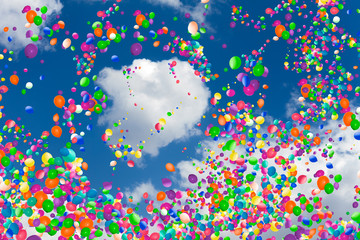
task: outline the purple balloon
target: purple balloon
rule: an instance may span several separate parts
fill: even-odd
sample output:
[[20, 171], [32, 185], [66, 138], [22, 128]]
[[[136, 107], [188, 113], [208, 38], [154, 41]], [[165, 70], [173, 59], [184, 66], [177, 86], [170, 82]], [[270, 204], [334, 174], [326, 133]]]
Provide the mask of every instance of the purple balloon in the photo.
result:
[[259, 89], [260, 84], [258, 80], [251, 80], [250, 83], [251, 86], [253, 86], [255, 92], [256, 91]]
[[293, 234], [289, 234], [285, 236], [284, 240], [297, 240], [297, 239]]
[[142, 51], [142, 45], [138, 43], [134, 43], [131, 47], [130, 52], [131, 50], [131, 54], [135, 56], [139, 55]]
[[36, 45], [31, 43], [32, 44], [28, 44], [25, 48], [24, 53], [25, 51], [25, 56], [28, 58], [33, 58], [37, 55], [38, 51], [38, 49]]
[[40, 237], [36, 235], [33, 235], [29, 237], [28, 236], [27, 240], [41, 240], [41, 238]]

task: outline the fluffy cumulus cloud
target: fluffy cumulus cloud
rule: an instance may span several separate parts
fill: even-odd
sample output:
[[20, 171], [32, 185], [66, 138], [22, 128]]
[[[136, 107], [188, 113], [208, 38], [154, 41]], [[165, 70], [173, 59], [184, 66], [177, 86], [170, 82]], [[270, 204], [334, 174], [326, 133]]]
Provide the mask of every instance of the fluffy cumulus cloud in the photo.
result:
[[[193, 73], [192, 67], [186, 62], [174, 58], [172, 59], [155, 62], [145, 59], [135, 60], [129, 68], [133, 70], [137, 67], [136, 71], [130, 75], [132, 78], [126, 79], [121, 70], [116, 70], [109, 68], [103, 69], [100, 73], [98, 83], [109, 96], [113, 103], [99, 119], [99, 124], [105, 125], [111, 128], [113, 124], [126, 117], [127, 121], [122, 121], [121, 129], [127, 129], [128, 131], [124, 144], [138, 145], [141, 140], [145, 140], [144, 151], [154, 156], [158, 154], [159, 149], [166, 146], [176, 140], [184, 139], [199, 132], [194, 129], [195, 124], [200, 121], [208, 106], [208, 100], [210, 93], [208, 89]], [[162, 118], [166, 119], [166, 124], [160, 133], [155, 132], [155, 125]], [[121, 136], [119, 128], [113, 128], [112, 144], [116, 143]], [[169, 73], [169, 64], [174, 61], [178, 62], [175, 68], [175, 75]], [[174, 114], [170, 117], [167, 115], [168, 111]], [[176, 84], [176, 80], [180, 80], [180, 83]], [[154, 129], [151, 133], [150, 129]]]
[[[48, 10], [46, 14], [48, 18], [53, 14], [59, 14], [63, 6], [60, 0], [34, 0], [30, 1], [26, 0], [10, 0], [5, 2], [7, 4], [2, 4], [0, 8], [0, 16], [2, 16], [2, 20], [0, 24], [0, 44], [9, 47], [12, 49], [17, 48], [22, 48], [32, 41], [25, 36], [27, 30], [32, 30], [34, 34], [38, 34], [40, 30], [38, 26], [32, 26], [29, 28], [25, 28], [26, 21], [26, 14], [22, 14], [22, 9], [27, 5], [31, 6], [32, 9], [40, 8], [43, 6], [47, 6]], [[9, 32], [4, 32], [1, 30], [5, 27], [9, 27]], [[7, 39], [10, 35], [13, 39], [13, 41], [9, 43]], [[16, 31], [13, 31], [13, 27], [16, 27]]]
[[125, 191], [125, 195], [128, 197], [132, 196], [133, 198], [134, 203], [137, 203], [141, 201], [143, 197], [143, 194], [147, 192], [149, 196], [149, 199], [156, 199], [156, 195], [158, 191], [159, 190], [156, 190], [153, 184], [149, 181], [147, 182], [143, 182], [138, 184], [134, 187], [130, 189], [131, 188], [127, 188]]

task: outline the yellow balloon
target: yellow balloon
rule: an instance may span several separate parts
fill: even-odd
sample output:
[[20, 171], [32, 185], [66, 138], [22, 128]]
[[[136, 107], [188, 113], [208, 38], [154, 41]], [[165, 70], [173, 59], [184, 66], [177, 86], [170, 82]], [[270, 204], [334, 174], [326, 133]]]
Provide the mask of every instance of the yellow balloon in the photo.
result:
[[122, 156], [122, 152], [118, 150], [115, 152], [115, 156], [118, 158], [121, 158]]
[[287, 188], [285, 188], [282, 193], [283, 197], [286, 196], [291, 196], [291, 190]]
[[166, 120], [164, 118], [160, 118], [162, 119], [159, 119], [159, 123], [162, 125], [166, 125]]
[[261, 202], [261, 198], [258, 196], [254, 196], [252, 199], [252, 203], [253, 205], [257, 205]]
[[105, 132], [106, 135], [108, 136], [112, 136], [113, 133], [111, 129], [107, 129]]
[[29, 158], [25, 160], [25, 164], [27, 167], [31, 167], [34, 166], [35, 162], [32, 158]]
[[42, 155], [42, 161], [44, 164], [48, 164], [49, 159], [53, 157], [52, 156], [50, 153], [46, 152]]
[[21, 183], [20, 190], [23, 194], [24, 193], [29, 191], [29, 189], [30, 189], [28, 184], [27, 183], [23, 183], [22, 185]]
[[221, 98], [221, 94], [219, 93], [215, 93], [214, 96], [216, 100], [220, 100]]
[[142, 154], [141, 151], [136, 151], [135, 154], [136, 159], [137, 158], [141, 158]]
[[258, 117], [257, 117], [255, 121], [256, 123], [261, 125], [261, 123], [262, 125], [265, 121], [264, 117], [260, 116]]
[[260, 140], [256, 142], [256, 147], [260, 149], [264, 147], [265, 147], [265, 142], [262, 140]]
[[238, 159], [238, 153], [236, 153], [235, 151], [231, 153], [230, 156], [230, 160], [235, 161]]

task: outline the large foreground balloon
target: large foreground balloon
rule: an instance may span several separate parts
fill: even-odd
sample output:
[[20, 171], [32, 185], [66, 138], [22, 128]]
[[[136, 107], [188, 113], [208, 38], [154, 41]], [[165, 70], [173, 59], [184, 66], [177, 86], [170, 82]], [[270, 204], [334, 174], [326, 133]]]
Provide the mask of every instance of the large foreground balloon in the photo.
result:
[[31, 43], [29, 44], [25, 47], [24, 53], [25, 51], [25, 56], [28, 58], [33, 58], [37, 55], [38, 51], [38, 49], [36, 45]]

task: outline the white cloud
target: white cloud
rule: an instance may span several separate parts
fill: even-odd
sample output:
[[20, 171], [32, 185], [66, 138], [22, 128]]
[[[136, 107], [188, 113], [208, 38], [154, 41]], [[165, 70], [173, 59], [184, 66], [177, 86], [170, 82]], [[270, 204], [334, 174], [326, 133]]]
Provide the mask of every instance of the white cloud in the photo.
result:
[[179, 0], [145, 0], [149, 3], [155, 5], [159, 5], [164, 6], [171, 7], [184, 14], [186, 13], [190, 13], [192, 19], [196, 20], [199, 24], [203, 23], [205, 20], [205, 16], [203, 15], [204, 9], [204, 4], [199, 1], [198, 0], [198, 4], [194, 6], [190, 5], [184, 4]]
[[[25, 13], [22, 13], [23, 8], [28, 5], [33, 9], [40, 8], [43, 6], [47, 6], [48, 10], [46, 14], [48, 19], [50, 15], [60, 13], [63, 6], [59, 0], [34, 0], [30, 1], [26, 0], [10, 0], [2, 4], [0, 10], [0, 15], [2, 20], [0, 24], [0, 44], [13, 49], [18, 49], [23, 47], [32, 41], [25, 36], [27, 30], [32, 30], [34, 34], [39, 34], [41, 28], [35, 25], [25, 29], [25, 25], [27, 22]], [[9, 27], [9, 32], [3, 32], [3, 27]], [[12, 36], [13, 41], [9, 43], [8, 40], [8, 36]], [[13, 31], [13, 27], [17, 27], [16, 31]]]
[[149, 196], [149, 199], [156, 199], [157, 191], [154, 186], [149, 180], [148, 182], [144, 182], [137, 185], [133, 188], [132, 189], [128, 188], [125, 190], [125, 194], [127, 197], [132, 196], [133, 198], [134, 203], [137, 203], [141, 201], [145, 192], [147, 192]]
[[[143, 152], [149, 153], [153, 156], [157, 155], [160, 148], [166, 146], [176, 140], [184, 139], [197, 133], [194, 129], [194, 125], [200, 121], [201, 117], [207, 109], [210, 93], [208, 89], [193, 73], [192, 67], [186, 62], [174, 58], [156, 63], [146, 59], [135, 60], [130, 67], [133, 71], [137, 66], [142, 68], [131, 74], [132, 78], [126, 80], [121, 70], [116, 70], [109, 68], [103, 69], [100, 73], [98, 83], [113, 102], [112, 106], [99, 118], [99, 123], [111, 128], [113, 123], [125, 117], [129, 120], [122, 122], [121, 129], [128, 129], [129, 131], [123, 144], [129, 144], [136, 147], [142, 139], [146, 141]], [[155, 129], [155, 125], [161, 117], [167, 121], [164, 130], [158, 133], [154, 130], [152, 135], [150, 129]], [[175, 68], [177, 78], [174, 78], [172, 74], [169, 74], [169, 63], [174, 61], [178, 62]], [[114, 135], [112, 137], [111, 144], [116, 143], [120, 136], [118, 128], [113, 128]], [[166, 116], [168, 112], [174, 112], [171, 117]], [[131, 96], [129, 93], [129, 84], [133, 92]], [[179, 84], [175, 83], [177, 79], [181, 80]], [[148, 137], [152, 138], [148, 142]], [[133, 106], [136, 102], [137, 106]]]

